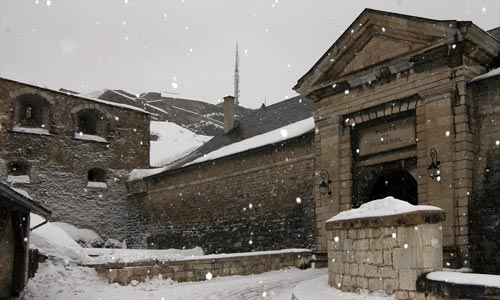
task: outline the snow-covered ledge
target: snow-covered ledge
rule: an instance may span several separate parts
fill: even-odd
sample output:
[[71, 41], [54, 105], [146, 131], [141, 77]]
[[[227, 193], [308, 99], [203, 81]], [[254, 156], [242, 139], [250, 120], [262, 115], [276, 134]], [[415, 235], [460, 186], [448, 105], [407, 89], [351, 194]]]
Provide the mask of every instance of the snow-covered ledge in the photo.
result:
[[74, 134], [74, 138], [79, 140], [92, 141], [96, 142], [107, 143], [107, 140], [104, 138], [100, 136], [96, 135], [85, 134], [81, 132]]
[[441, 224], [445, 219], [445, 212], [439, 208], [430, 206], [414, 206], [406, 202], [390, 197], [365, 203], [360, 208], [342, 212], [330, 219], [326, 223], [328, 246], [329, 280], [330, 285], [346, 292], [359, 292], [360, 290], [381, 291], [394, 295], [396, 299], [416, 299], [420, 296], [416, 285], [418, 277], [425, 273], [442, 270], [443, 257], [442, 252], [442, 229]]

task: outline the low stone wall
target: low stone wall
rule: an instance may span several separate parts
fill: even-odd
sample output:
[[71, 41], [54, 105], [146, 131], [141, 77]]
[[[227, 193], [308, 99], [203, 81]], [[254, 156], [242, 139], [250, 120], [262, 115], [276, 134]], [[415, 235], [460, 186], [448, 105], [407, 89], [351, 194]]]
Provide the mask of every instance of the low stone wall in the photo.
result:
[[246, 253], [230, 254], [210, 255], [188, 259], [165, 261], [158, 261], [158, 260], [135, 263], [114, 263], [99, 265], [88, 265], [94, 267], [100, 276], [104, 277], [110, 283], [118, 283], [125, 286], [134, 280], [141, 282], [149, 278], [155, 277], [161, 274], [162, 278], [170, 278], [178, 282], [195, 281], [201, 281], [209, 279], [212, 277], [223, 276], [258, 274], [260, 273], [294, 267], [299, 268], [306, 268], [310, 266], [312, 251], [305, 249], [287, 249], [289, 250], [270, 251]]
[[441, 270], [443, 261], [442, 248], [442, 230], [441, 223], [445, 218], [445, 211], [435, 210], [430, 210], [389, 216], [344, 220], [326, 223], [328, 243], [329, 273], [329, 283], [334, 287], [346, 292], [356, 292], [362, 289], [373, 291], [381, 290], [391, 294], [395, 294], [396, 299], [419, 299], [423, 294], [417, 293], [416, 281], [422, 274], [433, 271]]

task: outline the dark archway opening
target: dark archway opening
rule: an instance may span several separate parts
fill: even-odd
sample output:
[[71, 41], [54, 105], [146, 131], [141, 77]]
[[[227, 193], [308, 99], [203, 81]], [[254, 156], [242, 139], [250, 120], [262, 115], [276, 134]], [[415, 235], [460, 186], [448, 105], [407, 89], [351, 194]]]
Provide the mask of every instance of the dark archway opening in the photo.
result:
[[400, 170], [381, 175], [376, 181], [371, 190], [369, 196], [369, 201], [380, 199], [390, 196], [398, 199], [407, 201], [411, 204], [416, 205], [418, 204], [418, 196], [417, 183], [415, 179], [408, 172], [404, 170]]

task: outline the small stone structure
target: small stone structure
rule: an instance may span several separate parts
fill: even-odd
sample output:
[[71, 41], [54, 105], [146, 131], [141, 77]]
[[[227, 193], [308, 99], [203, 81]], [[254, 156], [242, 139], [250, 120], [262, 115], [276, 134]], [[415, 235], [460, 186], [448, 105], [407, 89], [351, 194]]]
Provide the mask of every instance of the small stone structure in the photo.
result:
[[160, 261], [156, 260], [137, 263], [118, 263], [90, 266], [94, 267], [100, 276], [105, 278], [111, 283], [118, 283], [125, 286], [134, 280], [142, 282], [147, 279], [161, 275], [165, 279], [170, 278], [178, 282], [195, 281], [201, 281], [221, 276], [225, 276], [259, 274], [269, 271], [295, 267], [303, 269], [309, 266], [311, 261], [312, 253], [309, 249], [289, 249], [285, 250], [233, 254], [211, 255], [189, 259], [166, 261]]
[[[427, 206], [421, 209], [403, 213], [381, 216], [349, 218], [338, 218], [339, 214], [326, 223], [328, 242], [329, 276], [329, 282], [333, 287], [349, 292], [365, 289], [372, 291], [382, 290], [390, 294], [395, 294], [397, 299], [415, 299], [419, 296], [416, 285], [418, 277], [425, 273], [442, 269], [443, 258], [442, 241], [442, 222], [446, 219], [444, 211]], [[390, 207], [402, 201], [392, 200]], [[376, 200], [375, 202], [386, 200]]]

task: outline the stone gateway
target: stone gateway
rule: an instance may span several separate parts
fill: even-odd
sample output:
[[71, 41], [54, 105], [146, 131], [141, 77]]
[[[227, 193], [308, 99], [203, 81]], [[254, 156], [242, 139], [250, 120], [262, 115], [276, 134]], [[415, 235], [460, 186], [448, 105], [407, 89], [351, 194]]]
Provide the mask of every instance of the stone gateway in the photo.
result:
[[[294, 89], [301, 95], [314, 101], [316, 130], [315, 139], [315, 170], [328, 170], [332, 181], [332, 195], [315, 192], [316, 212], [316, 237], [315, 246], [318, 251], [326, 251], [325, 221], [340, 212], [360, 205], [371, 200], [391, 195], [414, 204], [428, 204], [444, 209], [448, 218], [442, 224], [445, 267], [472, 267], [479, 272], [494, 272], [500, 268], [500, 252], [499, 201], [491, 196], [498, 193], [499, 180], [498, 176], [500, 127], [500, 109], [498, 77], [477, 76], [499, 66], [500, 41], [494, 36], [499, 30], [486, 32], [470, 22], [454, 21], [440, 21], [374, 10], [366, 9], [298, 82]], [[316, 178], [317, 186], [322, 178]]]

